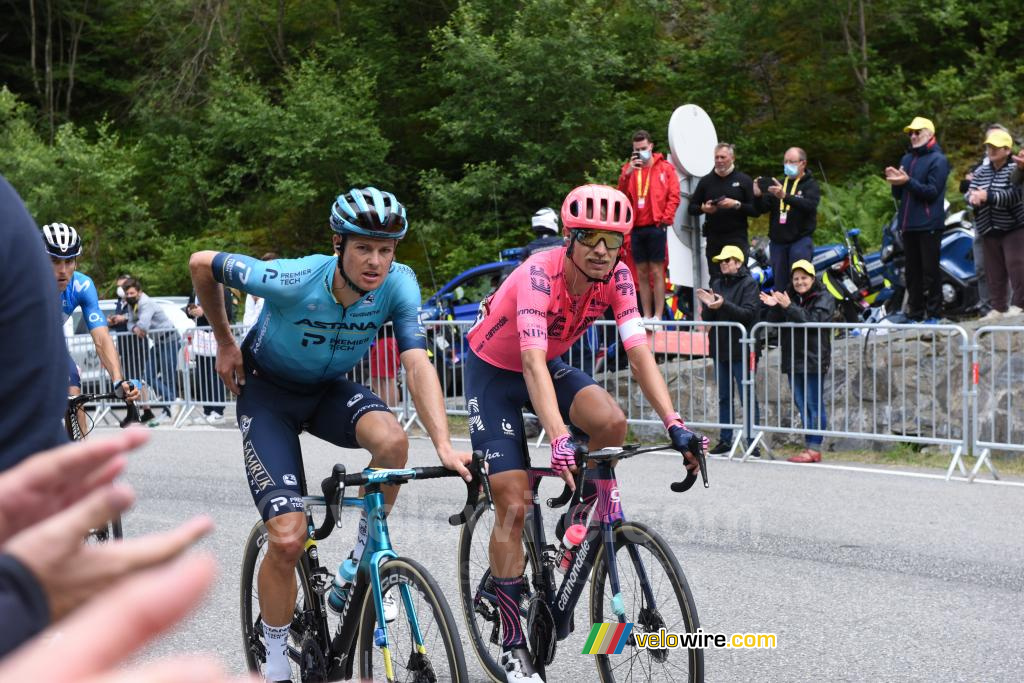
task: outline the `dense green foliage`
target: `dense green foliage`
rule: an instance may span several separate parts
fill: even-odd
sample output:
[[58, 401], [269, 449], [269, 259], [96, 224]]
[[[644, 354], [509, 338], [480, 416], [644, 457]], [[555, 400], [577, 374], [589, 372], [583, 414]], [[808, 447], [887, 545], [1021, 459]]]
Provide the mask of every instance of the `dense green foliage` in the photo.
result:
[[783, 3], [681, 0], [375, 0], [143, 0], [133, 3], [97, 3], [86, 0], [2, 0], [0, 12], [0, 171], [18, 188], [39, 223], [61, 220], [82, 228], [88, 244], [83, 267], [105, 285], [120, 271], [138, 273], [153, 293], [188, 291], [187, 255], [197, 248], [228, 248], [256, 254], [271, 249], [293, 256], [327, 248], [326, 219], [334, 194], [366, 183], [390, 188], [409, 206], [412, 234], [400, 257], [439, 279], [528, 239], [528, 218], [539, 206], [557, 206], [567, 189], [586, 180], [614, 183], [634, 128], [650, 129], [664, 152], [667, 121], [675, 107], [692, 101], [710, 112], [721, 138], [738, 144], [738, 166], [751, 174], [778, 174], [786, 146], [806, 147], [812, 170], [829, 174], [817, 241], [825, 242], [856, 224], [873, 244], [892, 205], [880, 169], [897, 160], [906, 142], [901, 129], [917, 113], [931, 117], [955, 169], [950, 188], [980, 151], [982, 129], [993, 120], [1024, 132], [1024, 44], [1010, 32], [1020, 4], [1009, 0], [793, 0]]

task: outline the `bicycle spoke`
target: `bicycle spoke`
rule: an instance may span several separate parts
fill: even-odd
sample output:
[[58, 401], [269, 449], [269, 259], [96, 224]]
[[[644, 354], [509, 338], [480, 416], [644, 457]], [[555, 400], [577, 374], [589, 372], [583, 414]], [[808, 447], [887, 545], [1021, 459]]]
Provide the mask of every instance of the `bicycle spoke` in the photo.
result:
[[[629, 523], [617, 529], [615, 561], [626, 622], [633, 623], [633, 634], [655, 633], [664, 628], [667, 633], [683, 633], [695, 631], [699, 623], [686, 580], [670, 550], [658, 536], [638, 523]], [[620, 655], [601, 655], [596, 658], [603, 680], [669, 680], [700, 681], [703, 676], [703, 652], [670, 649], [650, 650], [637, 648], [634, 635]], [[617, 623], [619, 618], [610, 609], [611, 591], [607, 563], [611, 558], [602, 558], [591, 596], [591, 607], [593, 620]]]

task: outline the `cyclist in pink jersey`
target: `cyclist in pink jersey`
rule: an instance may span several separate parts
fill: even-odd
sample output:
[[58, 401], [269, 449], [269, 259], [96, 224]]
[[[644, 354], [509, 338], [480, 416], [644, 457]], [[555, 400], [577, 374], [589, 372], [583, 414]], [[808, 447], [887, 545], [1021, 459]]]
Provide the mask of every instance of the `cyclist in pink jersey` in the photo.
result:
[[686, 428], [672, 404], [669, 391], [651, 352], [641, 324], [634, 284], [627, 268], [619, 262], [619, 251], [634, 222], [628, 197], [613, 187], [586, 184], [571, 191], [562, 205], [561, 219], [569, 240], [566, 246], [535, 254], [522, 263], [481, 307], [481, 316], [468, 335], [470, 347], [465, 370], [470, 432], [473, 449], [486, 453], [496, 517], [490, 544], [490, 566], [499, 602], [502, 631], [502, 662], [508, 681], [542, 681], [532, 666], [518, 610], [523, 585], [524, 557], [521, 536], [530, 494], [527, 473], [529, 458], [523, 433], [522, 407], [529, 402], [551, 440], [551, 466], [572, 486], [577, 439], [588, 438], [591, 449], [622, 446], [626, 435], [626, 419], [615, 399], [589, 376], [558, 358], [611, 306], [634, 377], [667, 429], [674, 448], [684, 454], [686, 470], [697, 471], [696, 451], [706, 448], [706, 441]]

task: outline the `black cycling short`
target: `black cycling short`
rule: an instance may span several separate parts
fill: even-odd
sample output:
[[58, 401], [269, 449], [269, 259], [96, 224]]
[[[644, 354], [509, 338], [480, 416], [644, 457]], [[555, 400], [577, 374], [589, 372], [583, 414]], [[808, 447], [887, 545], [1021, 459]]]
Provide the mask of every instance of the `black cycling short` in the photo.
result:
[[79, 370], [77, 365], [73, 358], [68, 353], [69, 367], [69, 372], [68, 387], [76, 387], [81, 389], [82, 384]]
[[633, 229], [630, 235], [631, 252], [635, 263], [664, 263], [666, 259], [667, 243], [666, 230], [656, 225], [650, 226], [641, 226]]
[[286, 513], [303, 510], [301, 476], [301, 452], [298, 435], [304, 430], [342, 448], [360, 448], [355, 435], [356, 422], [368, 412], [389, 410], [382, 400], [367, 387], [345, 379], [340, 379], [301, 392], [284, 388], [265, 378], [256, 375], [247, 367], [245, 384], [237, 401], [238, 424], [242, 434], [244, 462], [253, 499], [264, 520]]
[[[490, 475], [517, 469], [525, 469], [531, 465], [524, 432], [522, 410], [530, 399], [523, 373], [500, 369], [481, 359], [470, 350], [467, 356], [465, 376], [470, 435], [473, 450], [485, 453]], [[592, 377], [558, 359], [548, 361], [547, 366], [552, 378], [559, 409], [565, 424], [569, 425], [569, 408], [579, 391], [596, 383]]]

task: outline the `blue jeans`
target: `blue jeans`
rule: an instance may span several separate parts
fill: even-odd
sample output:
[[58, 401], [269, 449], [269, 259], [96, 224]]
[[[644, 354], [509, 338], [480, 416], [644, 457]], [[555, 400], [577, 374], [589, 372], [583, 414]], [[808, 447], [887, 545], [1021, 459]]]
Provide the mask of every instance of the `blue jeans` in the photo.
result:
[[784, 291], [788, 288], [791, 278], [791, 264], [802, 259], [813, 261], [814, 248], [812, 237], [807, 236], [790, 243], [770, 242], [770, 259], [773, 270], [774, 288], [779, 291]]
[[[734, 397], [742, 399], [743, 360], [719, 360], [715, 359], [716, 380], [718, 388], [719, 410], [719, 423], [727, 424], [732, 422], [732, 412]], [[723, 427], [720, 433], [720, 439], [727, 442], [731, 442], [733, 438], [733, 428]], [[750, 412], [754, 415], [753, 422], [759, 422], [759, 411], [755, 400], [752, 411], [748, 410], [748, 422], [750, 418]], [[732, 390], [735, 385], [735, 392]]]
[[145, 381], [157, 391], [163, 401], [172, 402], [178, 397], [178, 381], [176, 368], [178, 347], [175, 335], [166, 334], [161, 338], [155, 339], [153, 347], [149, 349], [145, 371]]
[[[823, 430], [827, 428], [827, 418], [824, 403], [822, 399], [822, 375], [818, 373], [791, 373], [790, 380], [795, 403], [800, 413], [804, 428], [809, 429]], [[806, 435], [805, 444], [815, 450], [819, 450], [824, 438], [820, 435]]]

